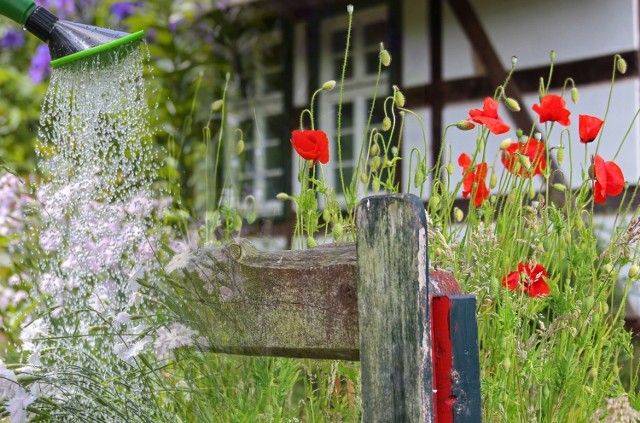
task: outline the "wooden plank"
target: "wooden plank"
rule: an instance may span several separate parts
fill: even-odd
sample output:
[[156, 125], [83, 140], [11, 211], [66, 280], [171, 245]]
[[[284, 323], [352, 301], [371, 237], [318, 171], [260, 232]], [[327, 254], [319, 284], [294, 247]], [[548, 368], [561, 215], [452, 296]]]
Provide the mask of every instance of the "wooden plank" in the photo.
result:
[[355, 244], [343, 243], [301, 251], [284, 251], [268, 252], [258, 251], [248, 240], [241, 240], [223, 248], [199, 250], [190, 257], [177, 282], [185, 291], [183, 297], [193, 305], [193, 319], [206, 328], [210, 350], [216, 352], [251, 355], [358, 360], [359, 345], [356, 288]]
[[363, 415], [362, 422], [433, 422], [433, 391], [431, 360], [431, 332], [429, 318], [429, 296], [428, 292], [426, 218], [423, 204], [417, 197], [410, 195], [391, 195], [365, 198], [358, 206], [356, 216], [356, 230], [358, 269], [358, 305], [360, 324], [360, 349]]
[[[173, 274], [184, 299], [191, 303], [192, 319], [205, 327], [211, 351], [236, 354], [354, 360], [359, 360], [359, 339], [356, 272], [356, 243], [342, 243], [295, 251], [259, 251], [245, 238], [221, 248], [196, 250]], [[433, 271], [429, 280], [432, 292], [450, 295], [460, 292], [458, 284], [448, 272]]]
[[456, 399], [453, 409], [455, 423], [478, 423], [482, 421], [480, 379], [478, 333], [476, 315], [476, 300], [474, 296], [466, 295], [456, 295], [449, 297], [450, 307], [449, 317], [452, 354], [452, 367], [451, 376], [453, 384], [453, 395]]

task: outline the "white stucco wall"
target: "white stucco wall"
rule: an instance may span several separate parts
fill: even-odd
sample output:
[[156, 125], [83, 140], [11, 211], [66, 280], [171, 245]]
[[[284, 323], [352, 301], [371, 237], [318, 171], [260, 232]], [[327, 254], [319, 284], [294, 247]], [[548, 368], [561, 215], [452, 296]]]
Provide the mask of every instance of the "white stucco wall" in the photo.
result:
[[[630, 0], [616, 0], [610, 1], [592, 0], [469, 0], [483, 25], [506, 70], [509, 66], [512, 55], [519, 57], [518, 67], [522, 69], [547, 65], [549, 61], [550, 50], [556, 51], [556, 62], [561, 63], [637, 49], [639, 43], [637, 27], [637, 2]], [[427, 84], [431, 81], [429, 65], [428, 0], [403, 0], [403, 36], [404, 44], [402, 84], [407, 88]], [[445, 80], [475, 76], [482, 73], [482, 68], [474, 58], [473, 49], [462, 28], [445, 1], [443, 7], [443, 72]]]

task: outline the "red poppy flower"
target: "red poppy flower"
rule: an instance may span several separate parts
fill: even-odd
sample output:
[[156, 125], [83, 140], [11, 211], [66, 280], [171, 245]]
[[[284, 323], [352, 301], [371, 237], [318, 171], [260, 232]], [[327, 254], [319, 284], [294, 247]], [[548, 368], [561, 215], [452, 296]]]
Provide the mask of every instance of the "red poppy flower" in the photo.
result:
[[539, 114], [541, 123], [549, 121], [554, 121], [565, 126], [570, 126], [570, 111], [565, 108], [566, 102], [562, 97], [554, 94], [547, 94], [542, 99], [540, 105], [536, 104], [532, 107], [534, 111]]
[[479, 207], [483, 201], [487, 199], [490, 193], [485, 181], [488, 171], [488, 167], [486, 163], [481, 163], [475, 166], [474, 170], [468, 171], [468, 169], [472, 163], [471, 158], [466, 154], [464, 153], [459, 156], [458, 163], [463, 169], [464, 180], [463, 181], [463, 197], [467, 198], [470, 194], [475, 206]]
[[588, 143], [593, 141], [597, 136], [604, 122], [604, 121], [596, 117], [587, 115], [579, 115], [579, 129], [580, 141], [583, 143]]
[[307, 160], [313, 160], [313, 166], [319, 161], [325, 165], [329, 160], [329, 150], [327, 134], [320, 130], [303, 130], [305, 131], [294, 130], [290, 141], [298, 154], [303, 158]]
[[510, 127], [504, 123], [502, 119], [498, 115], [498, 103], [490, 97], [486, 97], [484, 101], [483, 108], [482, 110], [478, 109], [471, 109], [469, 112], [470, 117], [466, 120], [471, 121], [476, 123], [485, 125], [493, 134], [502, 134], [509, 131]]
[[594, 190], [594, 201], [597, 203], [606, 203], [606, 196], [615, 196], [620, 194], [624, 188], [624, 176], [619, 166], [611, 161], [605, 161], [600, 155], [596, 155], [593, 161], [593, 175], [595, 179]]
[[[533, 138], [530, 138], [526, 143], [520, 142], [511, 143], [502, 153], [501, 157], [501, 161], [507, 170], [514, 175], [526, 177], [528, 178], [532, 176], [541, 175], [545, 170], [547, 165], [546, 160], [544, 143]], [[532, 174], [524, 167], [520, 161], [519, 154], [528, 157], [531, 167], [534, 169]]]
[[549, 276], [545, 268], [539, 264], [534, 265], [519, 263], [518, 266], [518, 270], [510, 273], [502, 279], [502, 285], [512, 290], [520, 289], [531, 297], [543, 297], [549, 295], [550, 289], [546, 281], [549, 277]]

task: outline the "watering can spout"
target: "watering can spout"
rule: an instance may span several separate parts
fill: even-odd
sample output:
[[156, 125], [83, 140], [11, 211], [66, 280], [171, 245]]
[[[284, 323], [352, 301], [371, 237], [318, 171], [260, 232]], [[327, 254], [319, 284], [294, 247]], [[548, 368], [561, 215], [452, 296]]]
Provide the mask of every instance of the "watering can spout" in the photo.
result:
[[123, 44], [142, 39], [144, 35], [143, 30], [132, 34], [124, 32], [61, 20], [46, 9], [38, 6], [31, 0], [0, 0], [0, 13], [21, 24], [24, 28], [49, 45], [52, 59], [51, 66], [56, 67], [87, 56], [111, 50]]

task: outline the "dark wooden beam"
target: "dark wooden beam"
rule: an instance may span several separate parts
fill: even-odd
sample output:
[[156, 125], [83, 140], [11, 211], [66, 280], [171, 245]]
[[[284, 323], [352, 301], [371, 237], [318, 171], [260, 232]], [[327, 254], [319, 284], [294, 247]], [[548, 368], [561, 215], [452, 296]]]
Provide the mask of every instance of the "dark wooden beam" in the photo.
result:
[[439, 155], [442, 149], [442, 138], [443, 132], [442, 125], [445, 102], [445, 98], [442, 69], [443, 33], [442, 21], [443, 7], [442, 0], [429, 0], [428, 21], [430, 30], [430, 52], [431, 74], [432, 81], [431, 85], [432, 95], [429, 97], [432, 99], [431, 110], [432, 114], [431, 135], [432, 142], [431, 157], [430, 163], [438, 163]]

